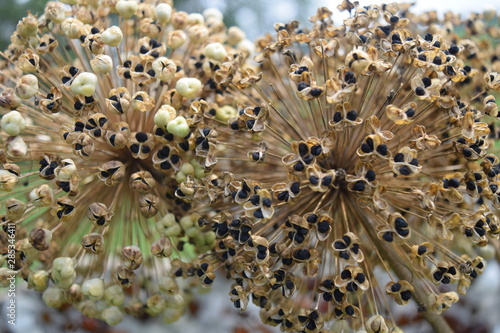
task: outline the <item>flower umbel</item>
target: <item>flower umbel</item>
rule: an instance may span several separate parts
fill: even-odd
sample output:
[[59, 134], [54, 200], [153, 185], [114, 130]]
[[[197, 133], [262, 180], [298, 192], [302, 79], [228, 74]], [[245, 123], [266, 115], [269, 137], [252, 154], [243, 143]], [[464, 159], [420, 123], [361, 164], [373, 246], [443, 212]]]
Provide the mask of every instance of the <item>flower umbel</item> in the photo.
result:
[[[489, 82], [496, 81], [498, 64], [494, 47], [481, 53], [476, 43], [478, 34], [484, 31], [498, 37], [498, 28], [480, 25], [481, 15], [463, 22], [449, 14], [441, 22], [427, 14], [414, 16], [405, 4], [358, 7], [345, 0], [340, 8], [351, 12], [351, 17], [336, 27], [327, 8], [321, 8], [311, 20], [314, 24], [311, 29], [299, 28], [298, 23], [276, 24], [276, 37], [267, 36], [257, 41], [259, 69], [240, 69], [230, 86], [234, 94], [242, 95], [238, 113], [227, 120], [229, 128], [213, 127], [218, 133], [217, 157], [219, 161], [214, 170], [227, 171], [222, 177], [227, 199], [211, 222], [217, 237], [217, 244], [211, 258], [213, 265], [224, 265], [234, 283], [229, 297], [237, 308], [245, 309], [250, 300], [261, 308], [261, 319], [266, 323], [291, 332], [334, 332], [342, 329], [382, 331], [397, 327], [384, 298], [401, 306], [415, 300], [436, 331], [449, 331], [447, 324], [438, 314], [458, 300], [458, 294], [464, 294], [471, 282], [486, 267], [482, 255], [490, 257], [498, 245], [497, 188], [499, 165], [492, 142], [496, 135], [495, 127], [497, 86]], [[454, 26], [481, 26], [481, 32], [467, 29], [467, 37], [461, 37], [453, 32]], [[219, 166], [228, 159], [233, 162], [230, 170]], [[230, 132], [228, 140], [220, 134]]]
[[[160, 315], [170, 322], [176, 320], [184, 311], [192, 287], [177, 285], [177, 276], [194, 276], [197, 256], [213, 248], [216, 234], [201, 220], [213, 213], [209, 204], [215, 200], [214, 185], [218, 180], [204, 161], [212, 156], [212, 146], [196, 141], [202, 133], [208, 140], [215, 136], [199, 130], [204, 122], [204, 113], [226, 104], [223, 94], [225, 88], [216, 85], [213, 77], [224, 61], [243, 62], [249, 53], [246, 47], [226, 43], [227, 36], [221, 15], [211, 17], [175, 11], [169, 1], [121, 1], [48, 2], [44, 14], [39, 17], [30, 14], [19, 23], [11, 39], [12, 43], [2, 55], [1, 65], [0, 102], [2, 118], [0, 189], [4, 211], [0, 241], [2, 253], [7, 253], [8, 238], [5, 233], [16, 232], [17, 274], [28, 281], [28, 286], [43, 292], [43, 299], [50, 306], [59, 307], [70, 302], [87, 316], [100, 318], [111, 324], [118, 324], [125, 313], [135, 316]], [[205, 202], [194, 207], [188, 199], [192, 197]]]

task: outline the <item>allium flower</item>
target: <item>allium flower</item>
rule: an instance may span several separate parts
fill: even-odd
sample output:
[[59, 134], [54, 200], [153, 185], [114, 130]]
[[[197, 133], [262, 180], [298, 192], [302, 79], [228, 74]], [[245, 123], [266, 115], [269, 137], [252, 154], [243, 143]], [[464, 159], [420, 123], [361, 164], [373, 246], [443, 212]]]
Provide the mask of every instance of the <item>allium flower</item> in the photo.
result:
[[[404, 305], [414, 301], [437, 332], [450, 330], [440, 314], [463, 295], [498, 247], [499, 162], [492, 149], [498, 111], [494, 94], [500, 89], [499, 60], [489, 42], [478, 38], [486, 33], [498, 38], [498, 27], [487, 27], [492, 13], [478, 14], [463, 22], [450, 13], [441, 21], [431, 13], [415, 17], [405, 4], [357, 7], [345, 0], [338, 8], [352, 13], [341, 25], [334, 25], [329, 9], [319, 8], [311, 29], [300, 29], [297, 21], [276, 25], [276, 39], [269, 35], [257, 41], [259, 67], [247, 60], [251, 48], [238, 28], [225, 29], [217, 13], [191, 14], [176, 11], [166, 3], [118, 0], [69, 6], [50, 1], [42, 18], [30, 15], [20, 22], [2, 62], [2, 165], [0, 175], [5, 214], [1, 223], [8, 234], [15, 224], [18, 274], [27, 280], [30, 287], [43, 292], [45, 303], [56, 308], [70, 302], [88, 316], [99, 317], [112, 324], [120, 321], [124, 311], [132, 315], [162, 315], [168, 322], [181, 316], [185, 294], [178, 279], [193, 277], [205, 287], [213, 283], [216, 269], [222, 266], [233, 283], [228, 298], [243, 311], [251, 301], [261, 308], [261, 321], [294, 332], [334, 332], [343, 329], [382, 333], [397, 327], [387, 304]], [[467, 37], [453, 33], [455, 26], [463, 24]], [[7, 237], [2, 233], [2, 246], [7, 247]]]
[[[207, 114], [220, 114], [219, 108], [233, 101], [223, 95], [226, 87], [215, 83], [215, 72], [245, 60], [249, 53], [248, 41], [228, 36], [220, 15], [189, 14], [173, 10], [169, 1], [49, 1], [40, 18], [30, 14], [21, 20], [11, 38], [12, 43], [2, 55], [0, 78], [1, 146], [0, 195], [2, 206], [0, 245], [3, 254], [7, 254], [11, 234], [15, 233], [15, 268], [2, 259], [2, 274], [12, 270], [28, 282], [29, 287], [43, 292], [43, 300], [52, 307], [72, 304], [88, 316], [100, 318], [111, 324], [119, 323], [125, 312], [134, 316], [159, 315], [172, 322], [182, 314], [192, 286], [186, 285], [187, 294], [174, 278], [196, 274], [191, 260], [214, 247], [215, 234], [204, 220], [212, 210], [209, 204], [215, 200], [216, 175], [211, 172], [214, 133], [204, 130]], [[209, 284], [214, 274], [206, 269], [203, 284]], [[187, 197], [205, 202], [193, 207]]]
[[[213, 266], [224, 266], [234, 283], [229, 295], [235, 307], [245, 310], [250, 300], [261, 308], [261, 317], [264, 322], [290, 332], [332, 332], [355, 330], [371, 332], [386, 332], [397, 327], [387, 304], [405, 305], [414, 301], [437, 333], [451, 330], [440, 314], [458, 300], [485, 267], [485, 257], [493, 257], [500, 230], [497, 213], [500, 165], [491, 140], [496, 137], [495, 121], [498, 114], [495, 96], [499, 89], [498, 58], [490, 42], [477, 38], [485, 32], [498, 37], [498, 27], [487, 27], [490, 13], [475, 16], [463, 22], [449, 13], [441, 22], [430, 13], [415, 17], [405, 4], [357, 7], [345, 0], [339, 9], [350, 11], [351, 16], [339, 25], [334, 25], [329, 9], [321, 8], [311, 20], [315, 25], [310, 29], [301, 29], [297, 22], [276, 25], [277, 37], [268, 35], [258, 41], [260, 68], [239, 67], [232, 80], [229, 92], [235, 96], [239, 112], [227, 120], [227, 126], [219, 122], [209, 123], [197, 134], [196, 151], [209, 157], [226, 197], [217, 207], [220, 212], [210, 219], [218, 239], [213, 255], [202, 258]], [[180, 185], [191, 189], [203, 187], [202, 182], [189, 180]], [[467, 36], [461, 37], [453, 31], [456, 25], [465, 26]], [[216, 82], [224, 85], [228, 77], [219, 77]]]

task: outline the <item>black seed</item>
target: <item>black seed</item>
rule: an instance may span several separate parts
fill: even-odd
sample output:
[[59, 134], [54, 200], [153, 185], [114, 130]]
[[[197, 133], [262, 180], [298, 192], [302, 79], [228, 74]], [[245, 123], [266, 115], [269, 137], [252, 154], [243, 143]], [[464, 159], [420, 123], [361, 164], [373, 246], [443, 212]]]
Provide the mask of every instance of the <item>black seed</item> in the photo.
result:
[[309, 85], [305, 82], [300, 82], [297, 87], [297, 90], [300, 91], [301, 91], [309, 87]]
[[319, 182], [319, 178], [315, 176], [310, 176], [309, 178], [309, 182], [313, 185], [318, 185]]
[[130, 150], [135, 154], [137, 154], [139, 152], [139, 148], [140, 148], [138, 144], [133, 144], [130, 146]]
[[294, 170], [298, 172], [299, 172], [303, 171], [305, 167], [304, 167], [303, 163], [299, 161], [299, 162], [296, 163], [293, 167]]
[[355, 110], [353, 110], [349, 111], [346, 115], [346, 118], [351, 121], [355, 121], [357, 118], [357, 114]]
[[384, 233], [382, 237], [385, 241], [390, 242], [394, 241], [393, 240], [393, 233], [391, 232], [387, 232], [385, 233]]
[[408, 117], [410, 118], [414, 116], [415, 114], [415, 110], [412, 108], [409, 109], [405, 112], [407, 116]]
[[459, 51], [459, 49], [457, 45], [453, 44], [452, 44], [448, 51], [450, 51], [448, 52], [452, 55], [456, 55]]
[[422, 81], [424, 85], [426, 88], [430, 86], [431, 84], [432, 83], [430, 78], [426, 76], [427, 77], [422, 78]]
[[376, 150], [379, 154], [383, 156], [387, 155], [388, 151], [387, 148], [388, 147], [384, 144], [377, 146]]
[[352, 187], [354, 191], [358, 191], [359, 192], [364, 191], [365, 187], [365, 185], [363, 181], [359, 180], [360, 181], [356, 181], [353, 185], [353, 187]]
[[448, 183], [449, 185], [450, 186], [454, 188], [458, 188], [460, 186], [460, 182], [459, 179], [455, 178], [451, 178]]
[[409, 176], [411, 173], [411, 171], [409, 167], [405, 165], [399, 168], [399, 173], [404, 176]]
[[425, 94], [425, 90], [421, 87], [417, 87], [415, 91], [416, 95], [419, 96], [424, 96]]
[[365, 177], [367, 180], [371, 182], [376, 180], [376, 175], [375, 171], [370, 169], [366, 172]]
[[402, 153], [397, 153], [394, 157], [394, 162], [404, 162], [404, 154]]
[[334, 243], [334, 247], [335, 249], [339, 249], [342, 250], [347, 248], [347, 246], [343, 243], [345, 242], [339, 241], [335, 241]]
[[426, 60], [426, 55], [421, 53], [421, 54], [418, 55], [417, 58], [418, 59], [422, 61], [426, 61], [427, 59]]
[[72, 65], [69, 69], [69, 73], [73, 76], [74, 76], [78, 73], [79, 69], [73, 66]]
[[333, 121], [337, 123], [341, 121], [343, 118], [342, 114], [340, 112], [336, 112], [333, 117]]
[[411, 291], [407, 290], [400, 293], [402, 300], [407, 301], [410, 299], [411, 299], [412, 293], [411, 295]]
[[361, 146], [361, 150], [365, 153], [369, 153], [373, 151], [373, 147], [372, 149], [367, 143], [363, 143]]
[[348, 270], [343, 270], [341, 274], [341, 278], [344, 280], [352, 278], [351, 272]]

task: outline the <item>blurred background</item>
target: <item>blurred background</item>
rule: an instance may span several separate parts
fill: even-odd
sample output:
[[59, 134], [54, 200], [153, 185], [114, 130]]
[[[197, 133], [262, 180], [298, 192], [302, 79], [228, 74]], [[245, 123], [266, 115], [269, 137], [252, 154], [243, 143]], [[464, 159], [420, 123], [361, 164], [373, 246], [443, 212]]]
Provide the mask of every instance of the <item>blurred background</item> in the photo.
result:
[[[201, 12], [205, 9], [211, 7], [219, 9], [224, 15], [224, 20], [227, 26], [237, 25], [245, 31], [247, 36], [251, 39], [273, 30], [273, 24], [279, 22], [287, 23], [295, 19], [306, 24], [307, 18], [315, 14], [318, 7], [325, 6], [333, 9], [342, 1], [328, 0], [275, 0], [271, 1], [259, 0], [174, 0], [174, 4], [177, 9], [186, 11], [190, 13]], [[0, 0], [0, 50], [5, 48], [11, 34], [14, 30], [18, 20], [29, 10], [34, 14], [41, 13], [47, 0]], [[500, 11], [500, 0], [480, 1], [460, 0], [454, 1], [422, 0], [414, 1], [410, 0], [404, 2], [415, 2], [414, 12], [422, 12], [428, 10], [435, 10], [440, 14], [451, 10], [465, 16], [472, 12], [481, 12], [486, 9], [492, 8]], [[372, 1], [360, 1], [361, 6], [374, 3], [393, 2], [389, 1], [374, 0]], [[341, 14], [334, 11], [338, 23], [349, 14], [345, 12]]]
[[[214, 292], [201, 296], [194, 302], [189, 314], [177, 323], [172, 325], [166, 325], [159, 320], [155, 321], [140, 322], [127, 319], [116, 327], [110, 327], [99, 321], [82, 317], [79, 313], [70, 309], [59, 311], [50, 309], [43, 305], [38, 293], [17, 293], [18, 311], [17, 325], [13, 327], [7, 326], [3, 310], [0, 316], [0, 333], [54, 333], [65, 332], [128, 333], [144, 331], [150, 333], [164, 332], [175, 333], [227, 333], [264, 333], [279, 332], [279, 330], [258, 324], [258, 310], [252, 306], [245, 314], [240, 314], [228, 300], [229, 284], [219, 276], [214, 287]], [[177, 9], [189, 12], [201, 12], [208, 7], [215, 7], [224, 14], [224, 20], [227, 26], [237, 25], [245, 31], [249, 39], [253, 39], [267, 32], [272, 32], [274, 22], [287, 22], [296, 19], [307, 25], [307, 18], [315, 14], [317, 7], [326, 6], [333, 10], [340, 1], [318, 0], [251, 0], [177, 0], [173, 2]], [[484, 273], [473, 285], [467, 296], [447, 313], [448, 319], [455, 322], [454, 328], [456, 332], [485, 333], [500, 333], [500, 317], [497, 312], [500, 307], [500, 266], [494, 263], [488, 266]], [[46, 0], [0, 0], [0, 50], [7, 47], [10, 35], [14, 31], [18, 20], [29, 10], [34, 14], [42, 13]], [[450, 1], [428, 0], [419, 0], [415, 5], [413, 12], [422, 12], [428, 10], [435, 10], [440, 14], [452, 10], [466, 18], [471, 12], [481, 12], [486, 9], [494, 9], [500, 12], [500, 0], [474, 2], [469, 0]], [[408, 306], [395, 308], [395, 312], [407, 332], [425, 333], [432, 331], [416, 314], [415, 308]], [[349, 13], [336, 13], [334, 18], [338, 24]], [[361, 5], [384, 2], [382, 1], [361, 1]], [[0, 308], [4, 308], [6, 303], [1, 303], [2, 290], [0, 292]], [[21, 281], [18, 289], [24, 288]]]

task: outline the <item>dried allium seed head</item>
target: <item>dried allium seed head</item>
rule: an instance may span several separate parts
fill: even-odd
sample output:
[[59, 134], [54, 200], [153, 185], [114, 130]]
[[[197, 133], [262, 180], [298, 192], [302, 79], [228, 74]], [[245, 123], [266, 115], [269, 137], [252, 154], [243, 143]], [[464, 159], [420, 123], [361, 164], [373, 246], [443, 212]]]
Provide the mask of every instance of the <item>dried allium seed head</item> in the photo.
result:
[[127, 246], [122, 249], [122, 262], [125, 267], [131, 270], [135, 270], [139, 268], [142, 263], [143, 259], [143, 256], [141, 250], [136, 246]]
[[83, 248], [87, 251], [97, 254], [102, 253], [104, 249], [104, 239], [101, 234], [94, 233], [90, 233], [92, 234], [85, 235], [82, 239], [81, 243]]
[[40, 251], [44, 251], [48, 249], [51, 241], [52, 239], [52, 233], [50, 230], [46, 229], [39, 228], [36, 228], [32, 229], [29, 235], [29, 241], [34, 248]]

